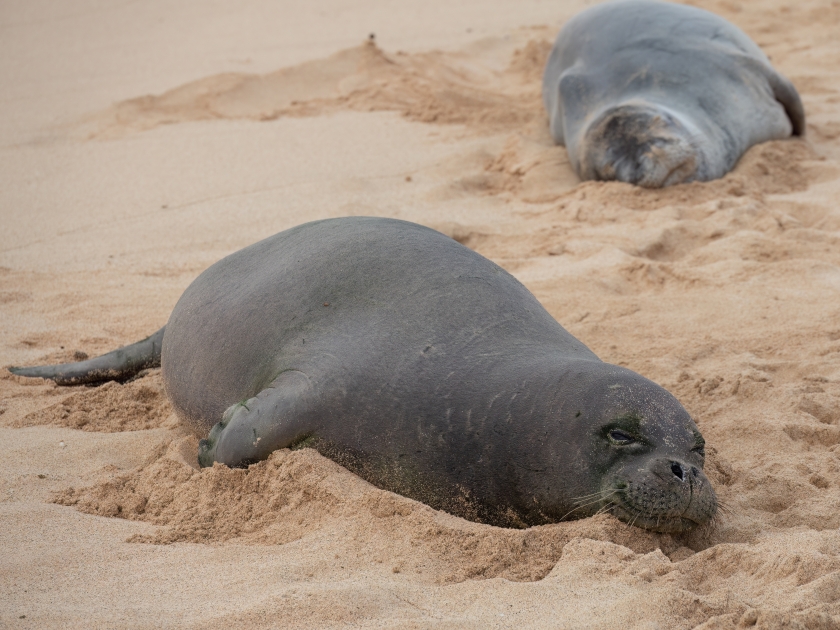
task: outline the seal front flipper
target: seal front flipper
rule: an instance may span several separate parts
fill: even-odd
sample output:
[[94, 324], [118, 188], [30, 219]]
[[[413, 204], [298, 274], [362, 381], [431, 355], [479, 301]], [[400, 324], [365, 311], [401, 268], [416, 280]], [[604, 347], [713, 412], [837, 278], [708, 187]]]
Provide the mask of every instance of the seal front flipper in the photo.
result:
[[[576, 65], [562, 72], [555, 83], [547, 85], [544, 89], [544, 101], [549, 114], [549, 126], [551, 135], [556, 144], [569, 147], [569, 143], [576, 143], [579, 139], [567, 136], [566, 127], [567, 116], [574, 118], [584, 117], [588, 113], [573, 105], [578, 103], [585, 102], [590, 98], [591, 87], [586, 75], [580, 65]], [[551, 59], [545, 72], [547, 76], [560, 72], [553, 66], [559, 66], [559, 59]]]
[[303, 420], [304, 414], [309, 408], [308, 402], [312, 388], [310, 378], [301, 371], [289, 370], [281, 373], [269, 386], [254, 397], [231, 406], [224, 412], [222, 420], [212, 428], [207, 438], [200, 441], [198, 459], [200, 466], [207, 467], [219, 462], [232, 467], [241, 467], [265, 459], [275, 450], [286, 447], [307, 436], [313, 427], [304, 426]]
[[138, 342], [85, 361], [48, 366], [20, 367], [10, 367], [9, 371], [19, 376], [42, 378], [54, 380], [58, 385], [77, 385], [114, 380], [120, 381], [128, 379], [144, 369], [161, 367], [161, 352], [165, 329], [164, 327], [152, 335]]

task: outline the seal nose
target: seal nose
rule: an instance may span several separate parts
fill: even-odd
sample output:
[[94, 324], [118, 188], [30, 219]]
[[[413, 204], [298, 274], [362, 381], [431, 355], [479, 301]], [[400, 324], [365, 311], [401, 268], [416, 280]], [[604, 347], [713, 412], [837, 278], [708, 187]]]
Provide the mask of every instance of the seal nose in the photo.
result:
[[672, 461], [670, 467], [673, 474], [681, 480], [679, 481], [685, 481], [686, 476], [686, 472], [683, 467], [679, 462]]

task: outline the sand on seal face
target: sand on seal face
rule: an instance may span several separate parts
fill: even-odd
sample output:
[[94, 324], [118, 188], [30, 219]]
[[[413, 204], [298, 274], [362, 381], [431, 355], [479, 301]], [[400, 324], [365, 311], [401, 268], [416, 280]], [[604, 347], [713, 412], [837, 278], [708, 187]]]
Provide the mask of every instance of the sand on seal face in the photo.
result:
[[493, 2], [435, 3], [252, 2], [196, 7], [187, 4], [87, 2], [61, 8], [39, 1], [6, 6], [0, 18], [2, 229], [0, 233], [0, 365], [67, 361], [138, 340], [162, 326], [179, 295], [199, 272], [229, 252], [304, 221], [344, 215], [387, 215], [433, 226], [500, 264], [524, 282], [561, 323], [605, 360], [636, 370], [671, 390], [695, 417], [710, 446], [706, 470], [725, 507], [715, 526], [684, 536], [653, 535], [605, 516], [520, 531], [467, 522], [373, 487], [311, 450], [281, 451], [247, 470], [195, 468], [196, 438], [177, 425], [155, 369], [127, 383], [69, 389], [0, 372], [0, 547], [0, 625], [6, 627], [567, 628], [835, 628], [840, 627], [840, 57], [840, 6], [832, 2], [700, 2], [744, 29], [798, 87], [807, 110], [807, 136], [753, 147], [724, 179], [652, 191], [618, 183], [578, 182], [562, 149], [551, 145], [540, 100], [540, 69], [557, 29], [585, 3]]

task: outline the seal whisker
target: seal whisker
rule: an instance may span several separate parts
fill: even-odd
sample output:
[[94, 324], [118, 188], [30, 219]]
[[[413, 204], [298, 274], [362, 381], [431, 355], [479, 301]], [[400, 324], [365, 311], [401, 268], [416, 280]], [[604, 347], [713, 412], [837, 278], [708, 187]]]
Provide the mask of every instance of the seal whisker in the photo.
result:
[[594, 492], [591, 494], [585, 494], [581, 496], [577, 497], [572, 497], [572, 501], [585, 501], [586, 499], [590, 499], [594, 497], [598, 497], [602, 495], [604, 491], [600, 490], [598, 492]]
[[733, 508], [729, 503], [722, 500], [718, 498], [716, 505], [716, 512], [726, 515], [734, 514], [736, 512]]
[[[580, 504], [584, 502], [597, 497], [599, 499], [607, 497], [602, 496], [602, 492], [597, 492], [589, 495], [585, 495], [581, 497], [578, 497], [572, 501], [576, 504]], [[613, 493], [606, 496], [611, 496], [614, 492]]]
[[[584, 504], [586, 505], [581, 505], [576, 507], [569, 511], [560, 518], [559, 521], [563, 521], [571, 514], [581, 508], [586, 507], [592, 504]], [[596, 503], [599, 501], [596, 501], [592, 503]]]
[[618, 490], [613, 490], [611, 493], [603, 497], [599, 497], [597, 500], [586, 503], [578, 506], [574, 508], [565, 514], [560, 519], [561, 522], [568, 516], [572, 513], [580, 509], [596, 504], [610, 497], [618, 492]]
[[608, 513], [612, 511], [617, 505], [611, 502], [601, 507], [593, 516], [596, 516], [604, 513]]
[[641, 517], [645, 516], [643, 512], [634, 508], [633, 509], [635, 513], [629, 525], [634, 526], [637, 520]]

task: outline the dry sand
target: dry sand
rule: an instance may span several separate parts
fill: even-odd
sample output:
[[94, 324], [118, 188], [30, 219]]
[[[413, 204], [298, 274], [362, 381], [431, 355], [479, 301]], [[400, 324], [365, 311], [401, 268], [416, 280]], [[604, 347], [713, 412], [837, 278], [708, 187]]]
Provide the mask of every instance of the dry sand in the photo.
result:
[[180, 293], [201, 270], [227, 253], [303, 221], [346, 215], [390, 215], [435, 227], [504, 266], [526, 284], [561, 323], [605, 360], [630, 367], [672, 390], [695, 417], [710, 446], [707, 471], [727, 509], [714, 529], [676, 538], [628, 527], [608, 516], [518, 531], [473, 524], [373, 487], [311, 450], [282, 451], [248, 470], [195, 469], [196, 438], [183, 431], [166, 402], [157, 369], [130, 383], [72, 390], [0, 373], [0, 626], [11, 628], [83, 627], [274, 628], [840, 628], [840, 113], [840, 1], [698, 2], [746, 29], [801, 91], [808, 119], [807, 137], [757, 146], [722, 180], [652, 192], [614, 183], [578, 183], [563, 149], [551, 146], [539, 98], [539, 76], [550, 42], [560, 25], [586, 2], [294, 1], [147, 2], [19, 0], [0, 5], [0, 365], [68, 360], [134, 341], [162, 326]]

